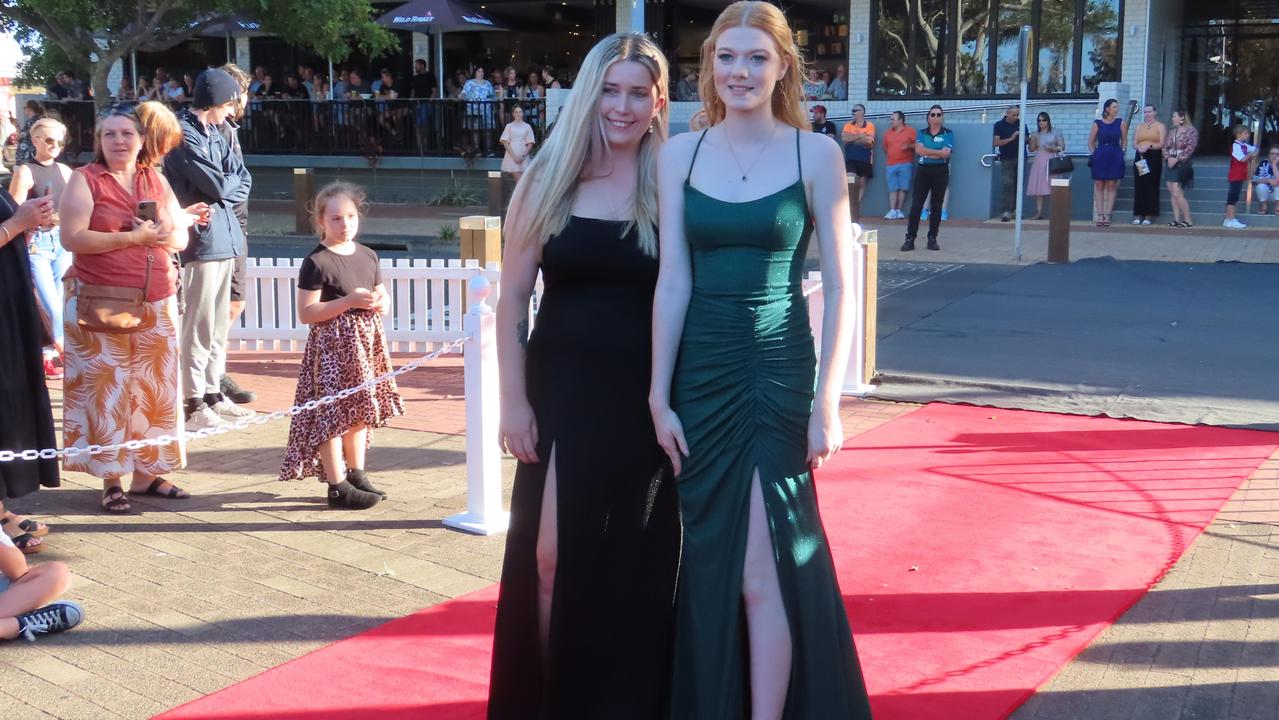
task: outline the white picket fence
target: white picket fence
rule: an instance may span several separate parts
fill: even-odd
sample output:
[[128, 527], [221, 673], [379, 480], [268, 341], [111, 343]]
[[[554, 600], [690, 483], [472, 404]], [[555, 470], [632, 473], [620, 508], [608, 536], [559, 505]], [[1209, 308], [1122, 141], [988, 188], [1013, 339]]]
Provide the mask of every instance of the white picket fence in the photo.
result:
[[[428, 352], [443, 344], [464, 337], [463, 318], [466, 308], [466, 285], [473, 277], [482, 276], [489, 280], [494, 290], [490, 303], [495, 306], [500, 268], [496, 262], [481, 268], [475, 260], [382, 259], [383, 282], [392, 301], [392, 308], [384, 323], [391, 352]], [[230, 333], [230, 350], [259, 350], [300, 351], [305, 343], [309, 328], [297, 319], [297, 277], [302, 258], [248, 258], [245, 293], [245, 311]], [[540, 282], [529, 314], [534, 312], [541, 289]]]

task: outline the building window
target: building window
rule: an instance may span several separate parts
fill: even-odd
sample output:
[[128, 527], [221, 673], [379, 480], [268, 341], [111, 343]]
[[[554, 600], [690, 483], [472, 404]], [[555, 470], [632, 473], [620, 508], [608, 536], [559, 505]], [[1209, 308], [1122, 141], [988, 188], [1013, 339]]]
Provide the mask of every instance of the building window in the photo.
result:
[[1030, 79], [1031, 93], [1038, 96], [1096, 94], [1100, 83], [1119, 80], [1120, 58], [1121, 0], [873, 0], [870, 92], [875, 97], [936, 97], [1011, 96], [1017, 94], [1017, 52], [1021, 25], [1030, 25], [1037, 30]]

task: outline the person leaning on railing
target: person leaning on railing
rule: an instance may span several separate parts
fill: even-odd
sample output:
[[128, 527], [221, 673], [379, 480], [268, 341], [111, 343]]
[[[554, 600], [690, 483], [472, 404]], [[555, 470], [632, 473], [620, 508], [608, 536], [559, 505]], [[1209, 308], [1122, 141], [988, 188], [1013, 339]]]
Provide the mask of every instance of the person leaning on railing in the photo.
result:
[[74, 172], [60, 202], [62, 244], [74, 254], [65, 309], [66, 375], [64, 389], [64, 448], [83, 448], [169, 435], [177, 437], [172, 444], [66, 458], [64, 469], [89, 473], [103, 480], [102, 508], [110, 513], [128, 513], [132, 507], [121, 486], [125, 475], [131, 475], [130, 492], [175, 498], [187, 495], [162, 476], [185, 465], [185, 448], [180, 417], [177, 287], [177, 273], [170, 256], [187, 245], [187, 229], [206, 208], [181, 208], [166, 179], [155, 169], [183, 137], [173, 113], [160, 102], [113, 105], [100, 114], [94, 128], [94, 161]]

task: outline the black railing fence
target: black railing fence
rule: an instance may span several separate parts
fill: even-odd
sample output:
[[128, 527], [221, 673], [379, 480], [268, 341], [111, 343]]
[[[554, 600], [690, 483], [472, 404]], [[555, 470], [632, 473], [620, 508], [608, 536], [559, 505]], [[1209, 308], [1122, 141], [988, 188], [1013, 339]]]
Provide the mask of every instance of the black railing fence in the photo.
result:
[[[241, 123], [240, 139], [245, 154], [276, 154], [362, 156], [501, 157], [503, 149], [499, 141], [505, 125], [511, 120], [514, 107], [521, 107], [539, 142], [545, 138], [545, 99], [474, 101], [457, 100], [379, 99], [374, 98], [314, 102], [308, 100], [252, 99]], [[49, 102], [48, 111], [68, 126], [68, 154], [92, 151], [94, 124], [97, 112], [93, 103], [88, 101]]]

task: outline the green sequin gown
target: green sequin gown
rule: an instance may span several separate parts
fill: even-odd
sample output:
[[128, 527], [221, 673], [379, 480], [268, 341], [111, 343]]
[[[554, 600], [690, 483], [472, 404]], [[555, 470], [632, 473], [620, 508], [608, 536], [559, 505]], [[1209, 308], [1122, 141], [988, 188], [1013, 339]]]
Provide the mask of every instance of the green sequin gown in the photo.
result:
[[685, 534], [681, 569], [671, 717], [736, 720], [750, 716], [748, 654], [741, 594], [752, 473], [758, 470], [793, 647], [793, 662], [784, 716], [786, 720], [870, 719], [869, 703], [821, 519], [807, 456], [807, 430], [814, 397], [817, 358], [802, 289], [803, 263], [813, 230], [801, 176], [793, 185], [755, 201], [733, 203], [717, 200], [685, 183], [685, 231], [691, 254], [693, 285], [672, 385], [672, 406], [682, 421], [690, 452], [677, 483]]

